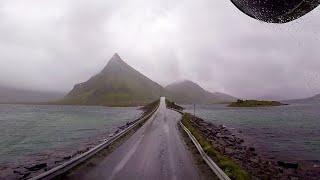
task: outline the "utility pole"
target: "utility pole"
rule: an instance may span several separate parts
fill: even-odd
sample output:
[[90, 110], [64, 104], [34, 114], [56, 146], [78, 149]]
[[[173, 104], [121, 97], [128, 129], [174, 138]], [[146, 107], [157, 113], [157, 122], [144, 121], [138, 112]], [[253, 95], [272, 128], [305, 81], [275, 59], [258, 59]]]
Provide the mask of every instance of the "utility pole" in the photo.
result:
[[197, 105], [193, 104], [194, 108], [194, 113], [193, 113], [195, 117], [195, 106]]

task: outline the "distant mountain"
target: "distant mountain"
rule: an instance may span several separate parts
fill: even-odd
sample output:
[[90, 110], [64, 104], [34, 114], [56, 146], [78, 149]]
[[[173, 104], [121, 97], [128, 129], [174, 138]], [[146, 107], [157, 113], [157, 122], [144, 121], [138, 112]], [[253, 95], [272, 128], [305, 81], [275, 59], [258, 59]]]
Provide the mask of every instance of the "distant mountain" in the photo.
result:
[[63, 93], [53, 92], [47, 92], [28, 90], [21, 89], [6, 87], [0, 87], [0, 103], [43, 103], [57, 100], [62, 98], [64, 95]]
[[151, 80], [142, 74], [131, 67], [121, 59], [119, 55], [115, 54], [110, 60], [104, 69], [99, 73], [91, 78], [86, 82], [75, 85], [73, 89], [60, 103], [64, 104], [77, 105], [91, 105], [114, 106], [127, 106], [142, 105], [153, 101], [159, 97], [164, 94], [164, 88], [155, 82]]
[[271, 95], [267, 95], [261, 96], [255, 99], [262, 100], [277, 101], [279, 101], [287, 99], [288, 98], [284, 98], [284, 97], [280, 95], [270, 94]]
[[286, 102], [293, 103], [297, 103], [312, 102], [320, 102], [320, 94], [318, 94], [311, 97], [302, 99], [295, 99], [286, 101]]
[[169, 85], [164, 88], [170, 93], [169, 98], [178, 103], [183, 104], [191, 104], [195, 103], [198, 104], [206, 104], [221, 103], [232, 102], [237, 100], [238, 99], [234, 97], [223, 93], [215, 92], [217, 93], [212, 93], [204, 89], [197, 84], [191, 81], [187, 80], [186, 81], [178, 82]]
[[312, 97], [310, 98], [314, 100], [320, 101], [320, 94], [318, 94]]

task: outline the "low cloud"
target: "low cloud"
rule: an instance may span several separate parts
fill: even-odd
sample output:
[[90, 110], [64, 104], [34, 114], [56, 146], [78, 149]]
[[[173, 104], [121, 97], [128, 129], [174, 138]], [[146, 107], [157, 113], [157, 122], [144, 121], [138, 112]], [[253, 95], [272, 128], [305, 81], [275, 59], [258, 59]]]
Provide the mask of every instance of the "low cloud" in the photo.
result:
[[117, 51], [127, 63], [164, 86], [176, 80], [189, 79], [195, 81], [210, 91], [221, 91], [240, 97], [254, 98], [266, 96], [281, 98], [288, 98], [305, 97], [320, 92], [320, 50], [320, 12], [318, 8], [302, 18], [291, 23], [280, 25], [262, 23], [243, 14], [234, 7], [231, 2], [222, 0], [213, 1], [205, 0], [194, 1], [188, 0], [179, 0], [174, 2], [167, 0], [137, 0], [133, 1], [125, 0], [115, 1], [107, 0], [72, 0], [68, 1], [30, 0], [28, 2], [20, 0], [2, 0], [0, 6], [0, 85], [42, 90], [69, 91], [75, 83], [84, 81], [102, 69], [113, 54]]

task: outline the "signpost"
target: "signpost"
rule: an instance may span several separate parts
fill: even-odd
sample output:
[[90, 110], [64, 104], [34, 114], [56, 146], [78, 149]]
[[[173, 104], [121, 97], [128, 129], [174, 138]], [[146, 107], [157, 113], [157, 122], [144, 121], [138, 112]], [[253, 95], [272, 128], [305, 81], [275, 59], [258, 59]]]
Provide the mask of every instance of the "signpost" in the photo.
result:
[[195, 106], [197, 105], [193, 104], [194, 108], [194, 113], [193, 113], [195, 117]]

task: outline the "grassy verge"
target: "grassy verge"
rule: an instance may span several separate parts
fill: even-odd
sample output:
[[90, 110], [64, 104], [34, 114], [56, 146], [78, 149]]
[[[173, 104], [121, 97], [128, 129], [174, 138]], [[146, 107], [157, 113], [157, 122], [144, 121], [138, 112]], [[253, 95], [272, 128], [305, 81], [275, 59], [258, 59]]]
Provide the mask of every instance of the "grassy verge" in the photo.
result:
[[199, 131], [195, 128], [192, 125], [190, 121], [191, 116], [187, 113], [185, 113], [182, 118], [182, 122], [185, 127], [187, 127], [192, 134], [197, 140], [202, 147], [203, 149], [217, 164], [231, 179], [241, 180], [245, 180], [250, 179], [250, 177], [248, 173], [244, 170], [235, 162], [231, 159], [227, 157], [222, 155], [217, 151], [215, 150], [213, 146], [207, 139], [203, 137]]

